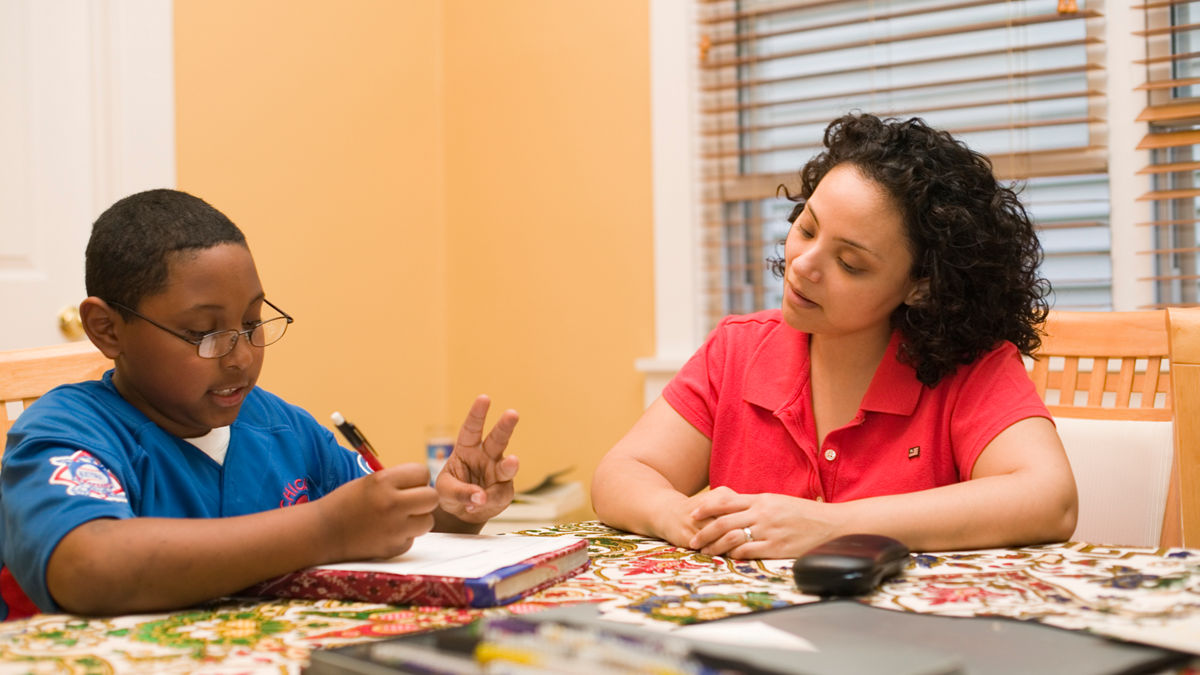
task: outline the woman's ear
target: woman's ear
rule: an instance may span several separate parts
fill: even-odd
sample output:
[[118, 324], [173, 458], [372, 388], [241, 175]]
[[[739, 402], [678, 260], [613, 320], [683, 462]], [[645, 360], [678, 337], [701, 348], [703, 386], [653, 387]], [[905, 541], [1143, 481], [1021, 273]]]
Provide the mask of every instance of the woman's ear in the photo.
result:
[[913, 287], [904, 299], [904, 304], [911, 306], [920, 305], [928, 298], [929, 292], [929, 279], [921, 279], [915, 283]]
[[114, 360], [121, 353], [120, 334], [117, 323], [123, 323], [122, 318], [117, 314], [117, 310], [109, 305], [98, 297], [90, 296], [82, 301], [79, 306], [79, 311], [82, 325], [90, 341], [107, 357]]

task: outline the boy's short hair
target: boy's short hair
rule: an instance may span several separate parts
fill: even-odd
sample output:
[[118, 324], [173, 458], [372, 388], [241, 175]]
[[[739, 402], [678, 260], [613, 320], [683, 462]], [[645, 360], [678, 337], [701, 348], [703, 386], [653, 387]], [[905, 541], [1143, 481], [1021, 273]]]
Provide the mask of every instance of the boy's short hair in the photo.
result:
[[85, 286], [88, 295], [136, 309], [143, 298], [161, 291], [167, 282], [169, 257], [176, 252], [210, 248], [219, 244], [230, 243], [246, 246], [244, 234], [228, 217], [203, 200], [181, 191], [170, 189], [155, 189], [134, 194], [119, 200], [100, 215], [93, 226], [85, 254]]

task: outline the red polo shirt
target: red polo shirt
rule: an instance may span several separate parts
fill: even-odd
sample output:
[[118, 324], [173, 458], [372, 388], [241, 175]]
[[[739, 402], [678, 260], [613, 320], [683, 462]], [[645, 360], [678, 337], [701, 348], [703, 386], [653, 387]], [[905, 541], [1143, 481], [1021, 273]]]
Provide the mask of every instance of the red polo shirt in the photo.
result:
[[942, 379], [933, 389], [921, 385], [911, 367], [897, 360], [900, 333], [895, 333], [853, 421], [828, 433], [823, 446], [818, 448], [812, 407], [808, 335], [788, 327], [777, 309], [748, 315], [726, 317], [662, 392], [667, 403], [711, 441], [710, 486], [727, 486], [740, 493], [770, 492], [839, 502], [874, 496], [916, 491], [967, 480], [980, 453], [997, 434], [1022, 418], [1051, 416], [1035, 390], [1015, 345], [1006, 342]]

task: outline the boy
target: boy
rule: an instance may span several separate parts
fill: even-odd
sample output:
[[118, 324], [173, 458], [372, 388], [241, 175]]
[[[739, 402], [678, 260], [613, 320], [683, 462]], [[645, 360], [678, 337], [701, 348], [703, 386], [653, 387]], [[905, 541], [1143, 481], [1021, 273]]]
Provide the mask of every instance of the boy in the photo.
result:
[[345, 449], [307, 413], [256, 387], [265, 347], [281, 338], [292, 318], [266, 299], [243, 234], [229, 219], [204, 201], [175, 190], [152, 190], [121, 199], [96, 220], [86, 251], [86, 297], [79, 309], [88, 338], [116, 364], [101, 380], [56, 388], [24, 412], [10, 431], [0, 477], [0, 606], [6, 619], [53, 610], [84, 614], [120, 614], [182, 607], [235, 592], [262, 580], [308, 566], [346, 560], [391, 557], [407, 550], [415, 537], [431, 530], [474, 532], [511, 502], [518, 461], [503, 454], [518, 417], [507, 410], [485, 439], [482, 433], [489, 400], [477, 398], [434, 489], [423, 464], [404, 464], [372, 473], [357, 453]]

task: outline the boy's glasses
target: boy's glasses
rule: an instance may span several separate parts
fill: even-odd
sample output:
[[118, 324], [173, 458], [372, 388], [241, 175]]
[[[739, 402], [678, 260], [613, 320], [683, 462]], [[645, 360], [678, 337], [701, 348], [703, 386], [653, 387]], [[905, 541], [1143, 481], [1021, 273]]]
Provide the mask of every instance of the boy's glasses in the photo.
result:
[[245, 336], [251, 345], [261, 348], [273, 344], [282, 338], [289, 324], [295, 319], [268, 301], [264, 299], [265, 303], [282, 316], [258, 322], [250, 328], [241, 331], [232, 329], [212, 331], [197, 338], [193, 338], [169, 328], [120, 303], [108, 301], [108, 304], [129, 312], [156, 327], [197, 347], [197, 352], [200, 357], [208, 359], [220, 358], [232, 352], [240, 336]]

